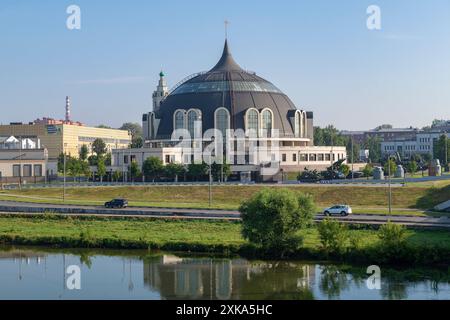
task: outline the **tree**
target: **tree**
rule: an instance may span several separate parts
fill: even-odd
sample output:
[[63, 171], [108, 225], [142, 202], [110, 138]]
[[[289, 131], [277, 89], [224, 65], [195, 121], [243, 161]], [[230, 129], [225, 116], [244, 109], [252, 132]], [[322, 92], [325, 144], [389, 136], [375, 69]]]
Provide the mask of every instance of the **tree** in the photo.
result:
[[326, 218], [319, 223], [318, 228], [319, 235], [322, 246], [324, 250], [328, 253], [342, 253], [345, 249], [349, 238], [347, 226], [334, 219]]
[[[444, 163], [450, 160], [450, 141], [445, 134], [442, 134], [437, 141], [435, 141], [433, 149], [433, 155], [435, 159], [439, 159], [441, 164], [448, 170], [448, 163]], [[447, 151], [447, 156], [446, 154]]]
[[184, 173], [185, 169], [183, 165], [182, 164], [174, 163], [169, 163], [164, 167], [164, 171], [167, 176], [168, 177], [174, 179], [175, 182], [178, 181], [178, 177]]
[[370, 164], [366, 164], [366, 166], [364, 167], [362, 171], [365, 178], [366, 177], [367, 179], [372, 175], [373, 171], [373, 166]]
[[134, 178], [138, 177], [141, 173], [138, 165], [136, 161], [132, 161], [130, 164], [129, 169], [131, 179], [134, 183]]
[[112, 177], [113, 181], [118, 182], [120, 179], [121, 181], [122, 175], [122, 173], [118, 170], [117, 170], [113, 172]]
[[106, 167], [105, 162], [103, 157], [99, 157], [97, 163], [97, 172], [100, 178], [100, 182], [103, 182], [103, 178], [106, 174]]
[[384, 170], [385, 174], [389, 175], [389, 172], [391, 176], [395, 173], [397, 166], [396, 162], [393, 159], [389, 158], [386, 162], [384, 166]]
[[222, 177], [225, 182], [227, 179], [231, 174], [231, 166], [225, 161], [223, 161], [223, 164], [218, 164], [215, 162], [211, 165], [212, 175], [214, 180], [221, 181]]
[[347, 160], [349, 162], [347, 163], [351, 163], [353, 159], [353, 163], [358, 162], [360, 152], [361, 148], [359, 144], [354, 142], [354, 140], [352, 144], [352, 137], [345, 137], [346, 141]]
[[202, 163], [192, 163], [188, 165], [188, 173], [191, 177], [197, 181], [198, 181], [201, 176], [206, 176], [208, 173], [209, 166], [204, 162]]
[[86, 146], [88, 145], [83, 144], [80, 149], [79, 154], [79, 158], [84, 161], [87, 160], [88, 155], [89, 151], [88, 147]]
[[73, 181], [76, 181], [76, 177], [80, 175], [82, 171], [81, 162], [79, 159], [73, 158], [71, 157], [70, 159], [66, 160], [66, 172], [67, 172], [69, 176], [73, 177]]
[[379, 137], [375, 136], [370, 137], [370, 135], [366, 140], [364, 144], [364, 149], [368, 149], [369, 151], [369, 158], [370, 162], [375, 163], [376, 163], [380, 162], [381, 158], [381, 140]]
[[163, 173], [164, 167], [163, 163], [161, 159], [157, 157], [149, 157], [144, 161], [143, 166], [143, 172], [144, 176], [149, 177], [153, 182]]
[[132, 142], [130, 146], [132, 148], [142, 148], [144, 143], [143, 142], [143, 138], [141, 137], [134, 137], [136, 138], [132, 138]]
[[301, 194], [297, 194], [288, 189], [263, 189], [247, 200], [243, 202], [239, 208], [242, 220], [242, 234], [244, 238], [255, 244], [264, 248], [280, 250], [283, 257], [285, 250], [294, 250], [298, 248], [301, 243], [301, 238], [296, 234], [300, 229], [308, 226], [312, 223], [316, 210], [313, 199], [310, 195]]
[[79, 172], [87, 178], [89, 178], [91, 174], [91, 170], [90, 169], [89, 164], [85, 159], [84, 161], [80, 159], [80, 169], [82, 170]]
[[92, 166], [97, 166], [98, 160], [98, 156], [96, 155], [90, 155], [87, 160], [88, 160], [89, 165]]
[[103, 124], [101, 124], [97, 126], [97, 128], [110, 129], [111, 129], [111, 127]]
[[140, 124], [136, 123], [126, 122], [127, 123], [123, 123], [121, 127], [118, 129], [129, 131], [131, 134], [133, 139], [140, 137], [142, 138], [143, 134], [142, 128]]
[[410, 172], [412, 176], [413, 175], [417, 172], [418, 168], [417, 162], [413, 160], [408, 163], [407, 168], [408, 172]]
[[98, 138], [94, 140], [94, 141], [92, 144], [92, 151], [99, 157], [105, 154], [107, 151], [105, 142], [102, 139]]

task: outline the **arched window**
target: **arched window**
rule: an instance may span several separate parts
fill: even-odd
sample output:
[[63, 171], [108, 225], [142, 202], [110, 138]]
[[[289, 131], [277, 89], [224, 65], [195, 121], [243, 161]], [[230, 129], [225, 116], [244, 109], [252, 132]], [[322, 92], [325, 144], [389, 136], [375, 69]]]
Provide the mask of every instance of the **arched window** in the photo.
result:
[[247, 131], [254, 131], [255, 134], [257, 134], [259, 129], [259, 112], [255, 109], [250, 109], [247, 111], [246, 118], [246, 127]]
[[[196, 128], [195, 127], [196, 122], [201, 121], [201, 114], [199, 110], [189, 110], [188, 113], [188, 128], [187, 128], [192, 138], [195, 136], [194, 133]], [[200, 130], [201, 132], [201, 127]]]
[[183, 110], [179, 110], [175, 112], [174, 117], [174, 129], [184, 129], [185, 127], [185, 113]]
[[223, 136], [227, 135], [226, 134], [226, 130], [230, 128], [230, 116], [228, 110], [225, 108], [220, 108], [215, 111], [215, 128], [221, 131]]
[[261, 115], [262, 123], [261, 125], [262, 129], [262, 136], [265, 137], [271, 137], [272, 129], [273, 124], [272, 113], [269, 109], [264, 109]]
[[301, 122], [302, 116], [301, 112], [297, 110], [295, 113], [294, 128], [294, 132], [296, 138], [300, 137], [301, 127]]
[[307, 136], [306, 119], [307, 117], [306, 112], [302, 112], [301, 123], [301, 137], [305, 137]]

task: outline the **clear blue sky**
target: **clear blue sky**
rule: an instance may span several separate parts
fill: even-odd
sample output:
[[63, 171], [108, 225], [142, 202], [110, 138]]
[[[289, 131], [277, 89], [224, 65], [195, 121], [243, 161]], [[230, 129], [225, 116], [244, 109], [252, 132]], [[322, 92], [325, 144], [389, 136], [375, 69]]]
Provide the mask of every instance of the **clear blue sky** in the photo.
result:
[[[127, 121], [140, 122], [142, 113], [150, 110], [152, 93], [157, 83], [159, 70], [164, 69], [170, 87], [190, 74], [210, 69], [220, 57], [224, 39], [224, 19], [230, 20], [229, 39], [234, 57], [243, 68], [255, 71], [285, 92], [298, 107], [313, 111], [317, 125], [333, 124], [340, 129], [368, 129], [383, 123], [390, 123], [398, 127], [427, 125], [435, 118], [450, 118], [450, 0], [374, 0], [242, 1], [180, 0], [156, 1], [44, 0], [38, 1], [0, 0], [0, 124], [15, 121], [30, 121], [43, 116], [63, 118], [66, 94], [72, 96], [73, 118], [91, 125], [102, 123], [116, 127]], [[381, 7], [382, 31], [369, 31], [366, 27], [366, 8], [373, 3]], [[81, 6], [81, 30], [70, 31], [66, 27], [66, 9], [71, 3]]]

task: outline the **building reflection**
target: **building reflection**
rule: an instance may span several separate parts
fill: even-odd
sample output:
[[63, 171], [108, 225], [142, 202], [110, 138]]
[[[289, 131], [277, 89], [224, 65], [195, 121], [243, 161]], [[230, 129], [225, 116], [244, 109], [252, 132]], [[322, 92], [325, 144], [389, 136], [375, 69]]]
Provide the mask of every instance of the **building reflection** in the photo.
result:
[[143, 268], [144, 284], [151, 290], [158, 291], [163, 299], [208, 299], [212, 300], [285, 298], [300, 299], [313, 299], [310, 288], [311, 282], [314, 278], [314, 265], [309, 265], [286, 262], [251, 262], [241, 259], [182, 258], [170, 255], [158, 257], [144, 260]]

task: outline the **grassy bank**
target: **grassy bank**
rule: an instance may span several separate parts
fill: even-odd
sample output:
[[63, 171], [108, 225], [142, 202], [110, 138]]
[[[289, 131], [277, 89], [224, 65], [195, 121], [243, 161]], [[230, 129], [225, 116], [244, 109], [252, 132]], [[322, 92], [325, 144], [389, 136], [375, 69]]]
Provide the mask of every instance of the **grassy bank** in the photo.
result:
[[[84, 204], [99, 205], [113, 198], [120, 197], [127, 198], [131, 206], [139, 206], [209, 208], [208, 193], [208, 186], [149, 186], [101, 187], [68, 188], [66, 192], [66, 203], [73, 204]], [[316, 204], [320, 207], [325, 207], [339, 203], [345, 203], [356, 207], [371, 208], [378, 210], [387, 207], [388, 192], [386, 187], [325, 186], [316, 186], [312, 185], [276, 186], [269, 187], [288, 188], [299, 193], [308, 193], [313, 196]], [[397, 187], [392, 189], [394, 208], [428, 209], [450, 198], [450, 185], [443, 184], [438, 187], [409, 186], [405, 187]], [[253, 186], [214, 186], [212, 190], [213, 200], [212, 208], [229, 209], [237, 209], [241, 201], [248, 198], [265, 186], [255, 185]], [[29, 189], [5, 191], [0, 191], [0, 200], [8, 200], [43, 203], [62, 203], [62, 188], [45, 188], [43, 189]]]
[[[238, 254], [249, 257], [277, 258], [277, 252], [269, 252], [252, 246], [242, 238], [240, 232], [241, 226], [239, 222], [214, 221], [196, 221], [149, 219], [82, 217], [72, 217], [53, 215], [42, 215], [38, 216], [0, 216], [0, 242], [7, 244], [34, 245], [45, 245], [62, 247], [83, 248], [151, 249], [205, 253], [213, 253], [229, 255]], [[374, 263], [384, 262], [396, 264], [413, 263], [429, 265], [450, 263], [450, 233], [443, 231], [408, 230], [408, 251], [392, 257], [377, 248], [380, 244], [376, 230], [360, 228], [350, 230], [350, 236], [358, 238], [359, 245], [348, 252], [338, 255], [327, 255], [322, 251], [317, 229], [311, 228], [301, 231], [304, 241], [303, 247], [289, 258], [328, 259]]]

